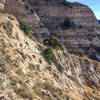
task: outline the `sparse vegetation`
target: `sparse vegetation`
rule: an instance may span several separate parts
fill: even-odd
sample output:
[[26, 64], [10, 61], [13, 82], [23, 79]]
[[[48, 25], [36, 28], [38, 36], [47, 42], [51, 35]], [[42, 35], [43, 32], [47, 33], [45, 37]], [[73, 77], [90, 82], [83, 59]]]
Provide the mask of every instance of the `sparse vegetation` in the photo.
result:
[[[48, 82], [43, 82], [45, 83], [41, 82], [39, 82], [33, 87], [35, 88], [33, 88], [36, 94], [40, 96], [43, 100], [74, 100], [66, 94], [68, 92], [66, 91], [67, 92], [60, 90], [62, 89], [57, 88]], [[43, 91], [40, 91], [41, 90]]]
[[31, 100], [34, 100], [35, 96], [35, 94], [30, 90], [29, 89], [23, 80], [22, 80], [17, 77], [11, 77], [11, 83], [13, 86], [13, 88], [16, 94], [21, 96], [23, 98]]
[[5, 13], [5, 11], [1, 9], [0, 8], [0, 13]]
[[51, 64], [53, 61], [54, 60], [54, 56], [53, 49], [57, 49], [62, 50], [63, 48], [61, 44], [59, 39], [57, 37], [53, 36], [51, 37], [46, 38], [44, 41], [43, 40], [44, 44], [48, 47], [44, 50], [44, 55], [48, 63]]
[[44, 41], [44, 43], [45, 45], [53, 47], [54, 49], [58, 49], [62, 50], [63, 49], [61, 44], [58, 38], [54, 36], [53, 36], [49, 38], [46, 38]]
[[22, 86], [19, 88], [17, 87], [14, 89], [17, 94], [24, 98], [29, 98], [29, 100], [33, 100], [34, 96], [32, 93], [32, 91], [30, 91], [26, 86]]
[[30, 8], [30, 12], [33, 13], [34, 13], [34, 9], [32, 8]]
[[9, 37], [12, 37], [12, 31], [13, 25], [9, 20], [8, 22], [3, 24], [3, 27], [6, 31]]
[[30, 27], [24, 22], [23, 21], [19, 21], [19, 25], [21, 29], [25, 32], [30, 39], [32, 38], [32, 31]]
[[54, 59], [54, 56], [52, 47], [49, 47], [44, 50], [44, 54], [45, 58], [50, 65], [53, 61]]
[[7, 58], [0, 58], [0, 69], [1, 67], [0, 71], [4, 73], [5, 73], [9, 72], [12, 68], [12, 66], [8, 60]]
[[34, 12], [34, 11], [33, 7], [29, 4], [27, 0], [22, 0], [25, 4], [25, 6], [26, 10], [30, 10], [31, 14], [35, 13]]

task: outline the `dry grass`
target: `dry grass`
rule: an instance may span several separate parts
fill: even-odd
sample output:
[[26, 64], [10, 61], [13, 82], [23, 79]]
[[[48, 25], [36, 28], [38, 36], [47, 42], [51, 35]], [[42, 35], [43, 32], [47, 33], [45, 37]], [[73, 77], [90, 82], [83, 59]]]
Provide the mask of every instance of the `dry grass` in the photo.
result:
[[75, 100], [73, 99], [67, 95], [67, 92], [60, 90], [62, 89], [57, 88], [48, 82], [43, 82], [45, 83], [41, 82], [38, 81], [34, 87], [35, 88], [33, 88], [35, 93], [40, 96], [43, 100]]

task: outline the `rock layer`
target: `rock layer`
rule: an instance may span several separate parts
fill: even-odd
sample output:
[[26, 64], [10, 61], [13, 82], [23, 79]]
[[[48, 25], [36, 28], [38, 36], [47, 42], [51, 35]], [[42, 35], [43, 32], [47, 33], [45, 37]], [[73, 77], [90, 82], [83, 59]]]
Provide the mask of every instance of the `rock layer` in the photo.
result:
[[[29, 24], [32, 27], [33, 31], [33, 35], [36, 37], [37, 41], [42, 42], [45, 37], [49, 35], [56, 35], [62, 42], [68, 50], [71, 53], [76, 54], [79, 56], [84, 56], [99, 61], [100, 55], [100, 33], [100, 25], [99, 25], [95, 16], [91, 9], [87, 6], [76, 2], [77, 3], [71, 3], [64, 0], [37, 0], [16, 0], [7, 0], [5, 3], [5, 10], [10, 13], [14, 14], [19, 20], [22, 20]], [[66, 18], [69, 18], [72, 26], [70, 28], [64, 29], [63, 30], [62, 26]], [[34, 12], [32, 11], [31, 13], [30, 8], [34, 8]], [[29, 8], [27, 9], [28, 6]], [[11, 6], [12, 5], [14, 6]]]
[[[100, 38], [99, 40], [100, 32], [100, 24], [99, 26], [96, 18], [94, 14], [91, 9], [87, 6], [76, 2], [77, 3], [70, 3], [64, 0], [60, 0], [58, 1], [54, 0], [46, 1], [45, 0], [39, 1], [33, 0], [29, 0], [29, 1], [36, 11], [40, 19], [44, 24], [47, 28], [50, 34], [58, 36], [59, 38], [66, 47], [67, 48], [69, 52], [76, 54], [80, 56], [84, 56], [89, 57], [96, 60], [99, 60], [97, 56], [96, 58], [96, 55], [100, 54], [97, 49], [100, 48]], [[72, 27], [66, 29], [62, 29], [61, 25], [63, 24], [66, 18], [69, 18], [71, 22], [72, 26]], [[95, 56], [94, 58], [92, 57]]]

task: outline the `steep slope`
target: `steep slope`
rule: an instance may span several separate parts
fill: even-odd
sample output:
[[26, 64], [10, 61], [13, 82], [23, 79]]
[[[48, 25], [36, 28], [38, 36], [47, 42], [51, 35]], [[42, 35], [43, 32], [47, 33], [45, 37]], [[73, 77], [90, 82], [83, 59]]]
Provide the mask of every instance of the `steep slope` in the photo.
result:
[[[23, 0], [8, 0], [4, 2], [5, 6], [5, 10], [10, 13], [15, 14], [13, 15], [17, 17], [17, 19], [22, 20], [29, 24], [32, 28], [33, 30], [33, 34], [39, 42], [43, 43], [42, 42], [45, 37], [49, 35], [56, 35], [62, 42], [68, 50], [71, 53], [75, 54], [79, 56], [83, 56], [99, 61], [100, 59], [100, 25], [99, 25], [95, 16], [91, 9], [85, 5], [78, 3], [71, 3], [64, 0]], [[66, 27], [66, 19], [70, 20], [71, 26], [71, 27], [66, 28], [65, 25]], [[63, 26], [64, 24], [65, 26]]]
[[41, 42], [42, 40], [41, 32], [42, 33], [44, 33], [49, 34], [47, 29], [46, 28], [43, 24], [43, 22], [42, 24], [34, 9], [26, 2], [21, 2], [25, 0], [8, 0], [3, 3], [5, 7], [5, 9], [4, 7], [5, 12], [12, 14], [19, 20], [23, 21], [30, 25], [30, 26], [33, 30], [33, 34], [36, 38], [37, 40]]
[[100, 63], [95, 61], [84, 58], [81, 58], [74, 55], [69, 54], [65, 48], [61, 51], [62, 50], [54, 50], [55, 57], [55, 61], [50, 66], [45, 60], [43, 54], [43, 49], [47, 47], [37, 42], [33, 39], [30, 39], [19, 29], [19, 25], [16, 19], [12, 15], [4, 14], [0, 14], [0, 100], [100, 100]]

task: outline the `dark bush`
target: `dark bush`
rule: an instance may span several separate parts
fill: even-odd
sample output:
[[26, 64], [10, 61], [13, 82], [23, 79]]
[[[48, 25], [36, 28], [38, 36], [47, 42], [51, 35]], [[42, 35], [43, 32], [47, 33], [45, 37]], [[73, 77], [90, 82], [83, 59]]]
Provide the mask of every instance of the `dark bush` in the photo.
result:
[[30, 12], [33, 14], [34, 13], [34, 9], [32, 8], [30, 8]]
[[82, 29], [84, 27], [81, 25], [79, 25], [79, 28]]
[[64, 22], [62, 26], [63, 29], [71, 28], [72, 27], [71, 22], [69, 18], [65, 18]]
[[65, 0], [64, 2], [64, 6], [67, 6], [71, 3]]
[[55, 49], [59, 49], [62, 50], [62, 46], [58, 38], [54, 36], [53, 36], [49, 38], [47, 38], [44, 40], [44, 44], [52, 47]]
[[61, 4], [65, 6], [67, 6], [71, 3], [65, 0], [64, 1], [59, 4]]
[[29, 7], [26, 3], [25, 6], [26, 10], [29, 10]]
[[54, 57], [54, 56], [52, 47], [49, 47], [44, 50], [44, 54], [45, 58], [50, 65], [53, 61]]
[[22, 1], [26, 4], [24, 4], [26, 9], [26, 10], [30, 10], [31, 14], [35, 13], [34, 12], [34, 11], [33, 7], [29, 4], [27, 0]]
[[27, 34], [29, 38], [32, 38], [32, 31], [30, 27], [24, 22], [23, 21], [19, 21], [19, 25], [22, 30]]

